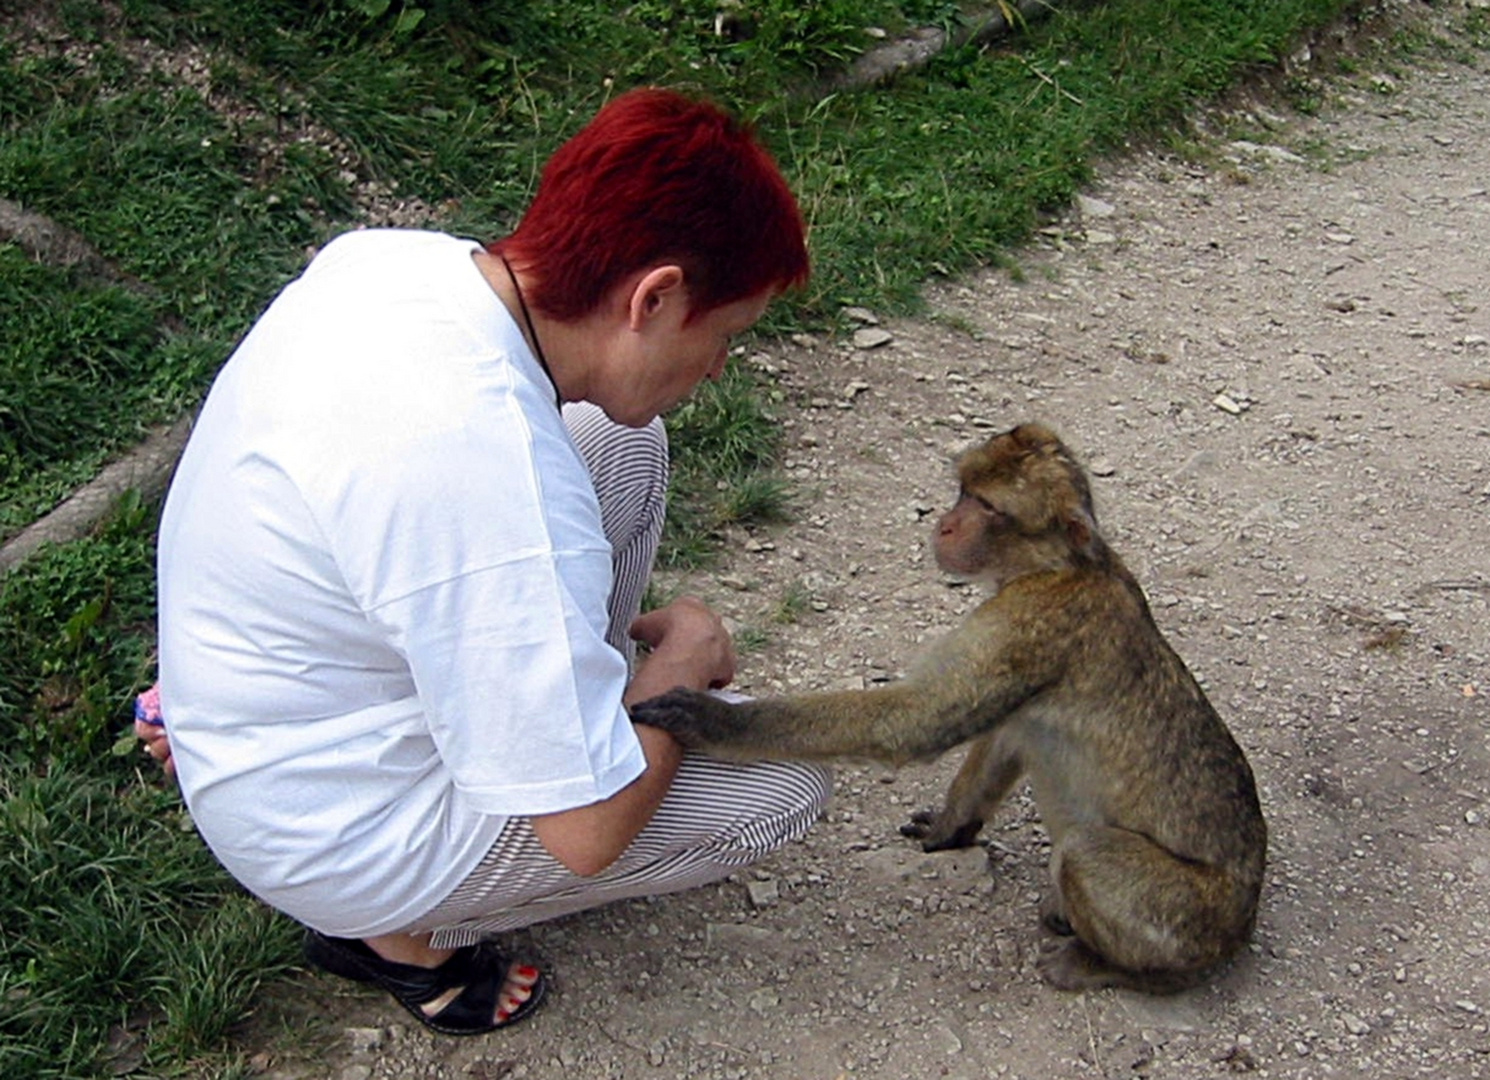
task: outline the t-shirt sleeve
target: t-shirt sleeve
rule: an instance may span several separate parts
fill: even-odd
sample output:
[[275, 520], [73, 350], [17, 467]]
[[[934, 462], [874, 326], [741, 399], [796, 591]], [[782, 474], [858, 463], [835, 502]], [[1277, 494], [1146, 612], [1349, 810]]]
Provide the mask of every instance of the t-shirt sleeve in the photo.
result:
[[612, 795], [638, 776], [646, 764], [620, 701], [627, 675], [622, 657], [603, 640], [603, 629], [589, 613], [599, 595], [602, 613], [608, 569], [594, 566], [594, 555], [539, 552], [429, 586], [378, 609], [377, 620], [398, 630], [433, 740], [458, 789], [483, 812], [505, 814], [548, 813], [594, 802]]
[[353, 593], [390, 645], [406, 658], [435, 748], [458, 789], [480, 811], [495, 814], [537, 814], [567, 809], [608, 798], [642, 773], [646, 762], [621, 701], [629, 675], [625, 659], [605, 641], [612, 560], [589, 475], [550, 399], [519, 404], [499, 376], [494, 382], [439, 394], [441, 409], [423, 399], [430, 387], [405, 386], [403, 423], [386, 425], [378, 460], [344, 478], [345, 490], [321, 493], [331, 547]]

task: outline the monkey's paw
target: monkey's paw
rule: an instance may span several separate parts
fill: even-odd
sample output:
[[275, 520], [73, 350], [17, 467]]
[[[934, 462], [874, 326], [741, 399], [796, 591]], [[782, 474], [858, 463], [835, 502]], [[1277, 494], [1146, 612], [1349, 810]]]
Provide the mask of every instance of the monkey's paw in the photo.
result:
[[945, 813], [931, 810], [915, 811], [907, 823], [900, 826], [901, 835], [922, 841], [922, 849], [927, 852], [973, 847], [984, 823], [980, 818], [961, 823], [945, 821]]
[[742, 726], [736, 720], [741, 707], [727, 703], [708, 693], [678, 687], [666, 693], [631, 706], [629, 710], [633, 722], [659, 728], [669, 733], [686, 747], [697, 748], [728, 739], [729, 734]]

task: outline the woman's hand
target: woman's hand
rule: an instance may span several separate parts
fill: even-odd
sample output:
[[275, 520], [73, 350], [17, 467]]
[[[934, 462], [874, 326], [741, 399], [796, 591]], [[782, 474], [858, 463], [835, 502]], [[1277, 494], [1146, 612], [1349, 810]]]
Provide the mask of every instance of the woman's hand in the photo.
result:
[[175, 778], [175, 766], [172, 756], [169, 739], [164, 726], [136, 718], [134, 725], [134, 729], [137, 736], [143, 743], [147, 753], [160, 764], [167, 777]]
[[720, 688], [729, 684], [735, 676], [736, 658], [733, 642], [721, 618], [698, 599], [685, 596], [639, 617], [631, 626], [631, 637], [648, 647], [649, 653], [641, 662], [625, 696], [626, 703], [645, 700], [678, 686], [699, 690]]

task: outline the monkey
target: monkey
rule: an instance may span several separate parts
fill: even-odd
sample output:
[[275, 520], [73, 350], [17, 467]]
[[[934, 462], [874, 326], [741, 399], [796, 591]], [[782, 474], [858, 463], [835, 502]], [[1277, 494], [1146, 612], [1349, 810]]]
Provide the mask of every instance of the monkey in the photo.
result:
[[895, 765], [933, 758], [969, 740], [970, 747], [939, 811], [917, 813], [902, 830], [929, 851], [969, 846], [1020, 778], [1028, 777], [1051, 844], [1051, 888], [1041, 904], [1041, 922], [1060, 938], [1037, 962], [1045, 981], [1065, 991], [1115, 986], [1170, 994], [1197, 984], [1245, 945], [1254, 928], [1266, 859], [1267, 831], [1253, 774], [1240, 746], [1156, 624], [1139, 583], [1099, 533], [1087, 474], [1054, 432], [1027, 422], [966, 451], [958, 460], [959, 496], [932, 533], [936, 562], [949, 574], [984, 584], [990, 593], [961, 625], [935, 642], [904, 678], [880, 687], [762, 698], [733, 703], [681, 688], [635, 706], [633, 720], [667, 729], [686, 746], [729, 757], [871, 758]]

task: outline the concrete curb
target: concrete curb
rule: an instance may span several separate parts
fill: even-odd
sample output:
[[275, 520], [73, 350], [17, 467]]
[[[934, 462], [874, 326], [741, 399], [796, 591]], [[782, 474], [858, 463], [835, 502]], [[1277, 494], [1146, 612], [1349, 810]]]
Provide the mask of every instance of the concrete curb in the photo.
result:
[[46, 543], [66, 543], [82, 537], [105, 517], [120, 495], [131, 488], [139, 490], [146, 502], [158, 498], [164, 491], [189, 434], [195, 416], [194, 412], [171, 425], [155, 429], [126, 456], [108, 465], [91, 481], [76, 490], [54, 509], [0, 546], [0, 576], [8, 573]]

